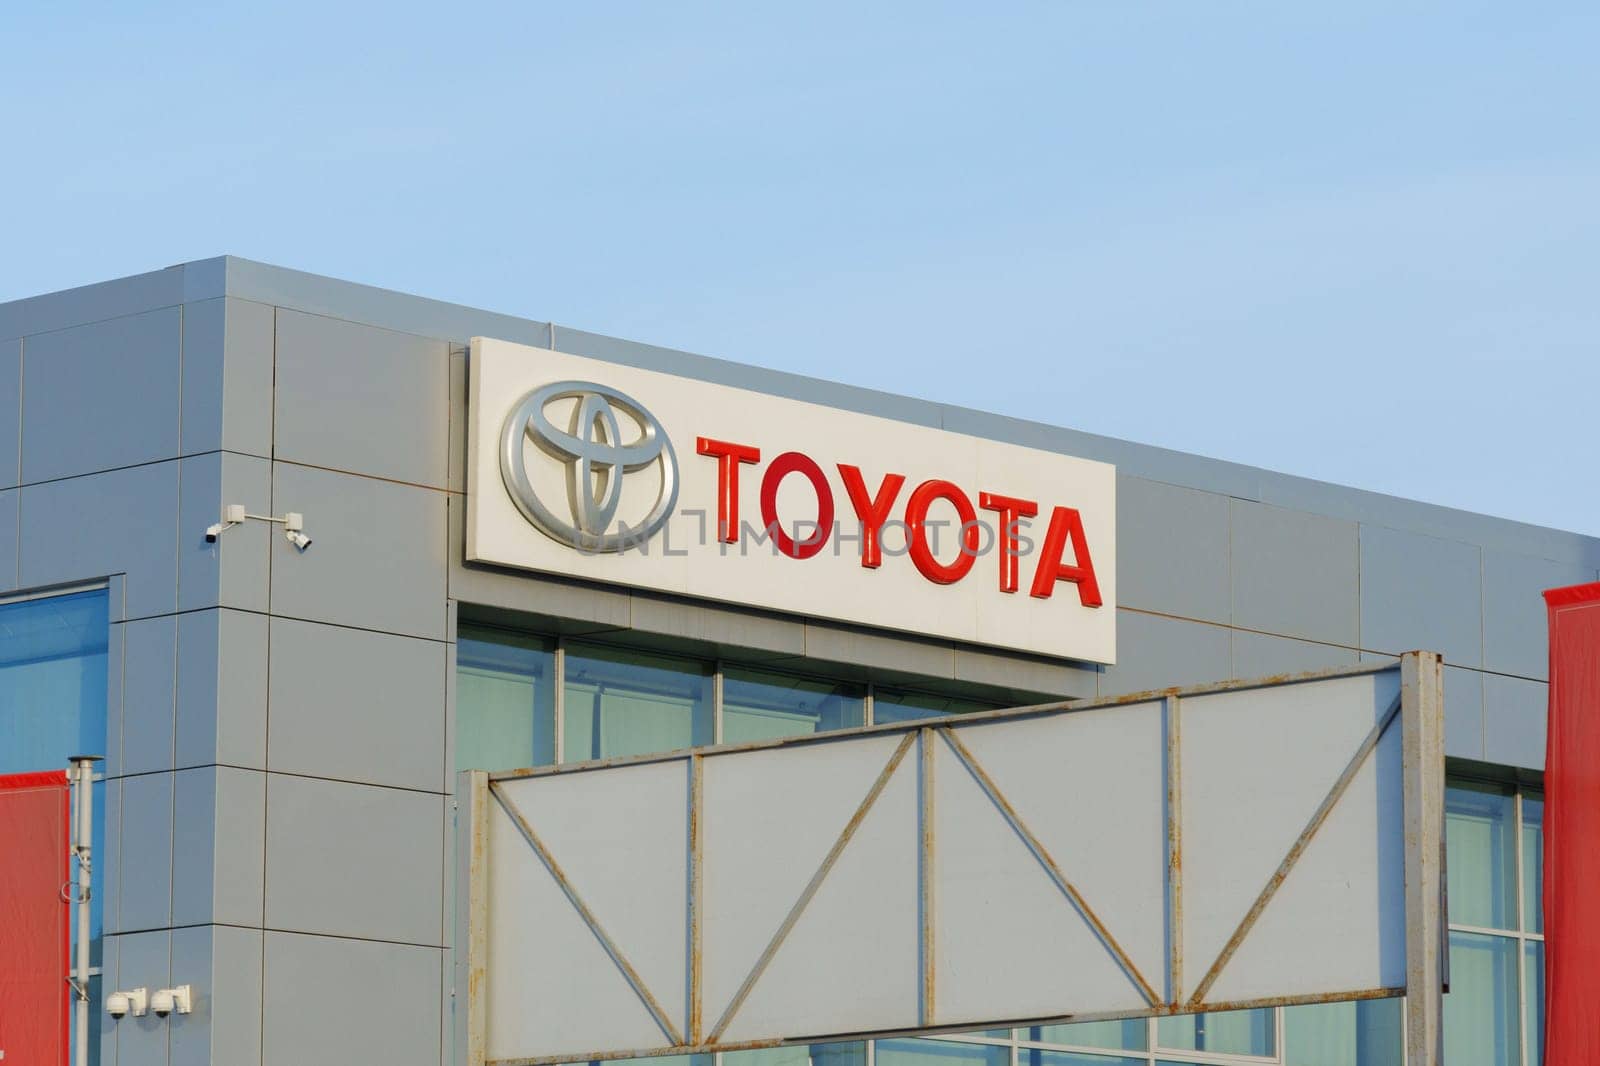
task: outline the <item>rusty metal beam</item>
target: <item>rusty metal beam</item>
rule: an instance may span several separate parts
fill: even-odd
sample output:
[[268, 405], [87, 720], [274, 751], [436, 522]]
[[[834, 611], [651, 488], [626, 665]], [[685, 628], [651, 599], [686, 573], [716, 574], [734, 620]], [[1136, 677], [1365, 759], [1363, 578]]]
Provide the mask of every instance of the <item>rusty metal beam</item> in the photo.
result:
[[919, 748], [919, 897], [920, 943], [919, 949], [920, 981], [919, 1016], [923, 1026], [933, 1025], [936, 1007], [935, 971], [936, 899], [933, 863], [935, 859], [934, 796], [934, 749], [932, 729], [924, 728], [917, 733]]
[[1406, 1013], [1406, 1056], [1411, 1066], [1437, 1066], [1443, 1059], [1442, 995], [1448, 957], [1444, 908], [1444, 776], [1442, 660], [1432, 652], [1407, 652], [1401, 659], [1401, 689], [1403, 698], [1402, 735], [1404, 775], [1402, 789], [1406, 830], [1405, 883], [1407, 1008]]
[[696, 1044], [702, 1041], [703, 960], [703, 896], [704, 816], [703, 807], [704, 777], [702, 756], [693, 756], [689, 761], [688, 857], [689, 998], [688, 1041]]
[[495, 785], [491, 783], [488, 790], [515, 825], [627, 981], [663, 1032], [675, 1046], [685, 1041], [632, 965], [577, 892], [567, 876], [533, 828]]
[[940, 727], [939, 731], [952, 750], [978, 782], [988, 796], [1081, 916], [1090, 926], [1146, 1000], [1153, 1006], [1161, 1003], [1160, 997], [1075, 886], [1064, 874], [1054, 859], [1023, 821], [992, 779], [949, 727]]
[[466, 1066], [483, 1066], [486, 1054], [486, 975], [487, 941], [488, 777], [483, 771], [471, 771], [458, 775], [458, 794], [465, 806], [468, 835], [465, 848], [467, 871], [464, 883], [468, 895], [466, 939], [462, 946], [467, 960], [466, 985]]
[[1377, 723], [1372, 727], [1259, 894], [1257, 898], [1198, 985], [1187, 1003], [1192, 1008], [1200, 1008], [1206, 995], [1321, 827], [1401, 709], [1403, 692], [1396, 695]]
[[1165, 761], [1166, 793], [1166, 898], [1168, 951], [1167, 1002], [1175, 1004], [1181, 1000], [1183, 983], [1183, 899], [1182, 884], [1183, 862], [1182, 833], [1181, 720], [1181, 696], [1171, 695], [1164, 700], [1163, 719], [1166, 746]]
[[709, 1034], [708, 1043], [714, 1044], [723, 1034], [757, 982], [770, 964], [777, 951], [804, 911], [886, 786], [890, 778], [902, 762], [918, 733], [914, 731], [906, 733], [875, 780], [816, 871]]

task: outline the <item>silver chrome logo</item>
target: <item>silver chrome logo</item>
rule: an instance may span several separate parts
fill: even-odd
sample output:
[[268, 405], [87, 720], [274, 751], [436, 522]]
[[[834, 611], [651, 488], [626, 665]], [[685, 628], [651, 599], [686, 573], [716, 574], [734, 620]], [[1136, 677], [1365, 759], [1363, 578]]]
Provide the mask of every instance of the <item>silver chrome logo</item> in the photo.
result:
[[[562, 381], [545, 385], [527, 394], [508, 415], [501, 434], [501, 472], [509, 494], [522, 514], [536, 527], [559, 542], [589, 552], [617, 552], [648, 540], [667, 520], [676, 504], [679, 487], [676, 454], [660, 423], [639, 402], [614, 389], [590, 382]], [[525, 444], [529, 441], [566, 467], [565, 518], [547, 506], [531, 483], [527, 469]], [[626, 476], [660, 464], [658, 491], [653, 505], [637, 523], [616, 519]], [[550, 419], [548, 408], [563, 401], [575, 401], [564, 429]], [[624, 420], [637, 435], [624, 442]]]

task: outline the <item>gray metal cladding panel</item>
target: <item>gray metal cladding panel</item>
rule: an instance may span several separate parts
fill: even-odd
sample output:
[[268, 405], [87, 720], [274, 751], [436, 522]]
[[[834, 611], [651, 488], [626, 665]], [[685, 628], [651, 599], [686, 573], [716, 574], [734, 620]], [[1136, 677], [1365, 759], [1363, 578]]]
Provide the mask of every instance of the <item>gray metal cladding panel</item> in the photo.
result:
[[[129, 988], [144, 987], [152, 991], [170, 986], [172, 976], [171, 961], [171, 932], [163, 930], [118, 936], [118, 967], [112, 988]], [[166, 1020], [149, 1013], [139, 1018], [128, 1016], [115, 1024], [116, 1066], [168, 1066], [170, 1030]]]
[[167, 459], [178, 455], [181, 339], [181, 311], [177, 307], [164, 309], [26, 338], [23, 351], [22, 479], [28, 483]]
[[204, 925], [172, 931], [172, 969], [174, 982], [194, 984], [194, 1009], [191, 1015], [173, 1015], [167, 1023], [171, 1031], [170, 1066], [259, 1065], [262, 973], [262, 932], [219, 925]]
[[220, 260], [204, 260], [0, 304], [0, 338], [11, 338], [46, 332], [179, 304], [187, 299], [196, 300], [222, 295], [223, 279], [219, 270]]
[[18, 542], [18, 528], [20, 493], [15, 489], [0, 491], [0, 592], [11, 590], [17, 586]]
[[215, 452], [182, 459], [180, 480], [182, 500], [179, 521], [179, 610], [192, 610], [222, 605], [260, 611], [268, 610], [270, 539], [282, 539], [281, 526], [254, 520], [226, 529], [215, 543], [205, 540], [205, 529], [218, 522], [225, 504], [244, 504], [250, 514], [272, 514], [271, 466], [267, 459]]
[[184, 455], [221, 449], [263, 456], [271, 455], [272, 435], [274, 308], [235, 299], [220, 298], [185, 305], [181, 444]]
[[270, 773], [267, 788], [266, 926], [272, 928], [434, 945], [441, 944], [443, 798], [439, 795]]
[[[100, 1066], [116, 1066], [116, 1021], [102, 1010], [91, 1014], [89, 1028], [92, 1045], [98, 1044]], [[102, 986], [115, 984], [119, 970], [120, 937], [109, 932], [102, 938]]]
[[[442, 951], [434, 948], [272, 932], [265, 934], [261, 1066], [348, 1066], [357, 1062], [388, 1066], [437, 1066], [441, 1058], [439, 997], [442, 974]], [[366, 891], [381, 892], [381, 886], [368, 883]]]
[[814, 660], [896, 671], [915, 676], [945, 679], [954, 678], [955, 662], [953, 646], [947, 643], [921, 640], [843, 625], [806, 621], [806, 656]]
[[122, 779], [118, 880], [116, 884], [120, 931], [137, 931], [167, 927], [171, 924], [174, 811], [173, 804], [174, 774], [156, 773]]
[[20, 583], [27, 588], [125, 573], [125, 616], [131, 618], [173, 612], [176, 602], [176, 541], [179, 489], [179, 463], [174, 461], [23, 487], [20, 502]]
[[1478, 667], [1482, 661], [1482, 611], [1481, 552], [1478, 546], [1365, 524], [1361, 528], [1361, 647], [1393, 653], [1414, 649], [1441, 651], [1447, 664]]
[[1260, 678], [1278, 674], [1319, 670], [1357, 664], [1359, 657], [1354, 649], [1262, 634], [1243, 630], [1232, 630], [1231, 634], [1232, 648], [1232, 677], [1240, 679]]
[[277, 618], [271, 621], [269, 769], [277, 771], [440, 792], [444, 791], [445, 643]]
[[178, 620], [178, 684], [175, 752], [176, 766], [183, 767], [220, 763], [264, 769], [266, 756], [268, 620], [264, 615], [228, 610], [185, 612]]
[[275, 614], [437, 639], [444, 637], [446, 493], [369, 478], [279, 463], [274, 464], [274, 499], [277, 512], [301, 511], [314, 545], [300, 553], [279, 534], [272, 536], [272, 609]]
[[204, 767], [176, 773], [174, 790], [176, 818], [174, 852], [173, 924], [182, 925], [216, 922], [247, 926], [261, 926], [263, 917], [263, 867], [265, 804], [265, 774], [231, 767]]
[[1483, 663], [1485, 670], [1544, 680], [1548, 673], [1547, 615], [1542, 590], [1595, 581], [1597, 572], [1592, 568], [1485, 549], [1483, 553]]
[[1359, 606], [1358, 541], [1355, 523], [1233, 499], [1230, 503], [1233, 595], [1233, 623], [1242, 628], [1354, 647], [1357, 643]]
[[1444, 733], [1445, 754], [1449, 757], [1484, 760], [1484, 675], [1474, 669], [1446, 666], [1443, 671], [1445, 724]]
[[1228, 497], [1128, 476], [1120, 476], [1117, 483], [1118, 533], [1118, 599], [1124, 606], [1226, 624], [1231, 619], [1231, 586]]
[[804, 655], [806, 648], [806, 626], [801, 618], [728, 607], [710, 603], [698, 603], [634, 592], [631, 596], [631, 626], [637, 632], [708, 643], [730, 648], [753, 651], [761, 655]]
[[1118, 609], [1119, 664], [1105, 667], [1100, 679], [1099, 696], [1117, 695], [1176, 685], [1199, 684], [1211, 679], [1229, 676], [1231, 660], [1230, 631], [1223, 627]]
[[113, 626], [113, 639], [122, 638], [124, 659], [120, 758], [113, 769], [108, 755], [107, 773], [138, 774], [172, 769], [174, 748], [177, 639], [178, 619], [172, 615], [123, 623]]
[[443, 488], [447, 483], [449, 362], [446, 342], [283, 309], [277, 311], [275, 445], [277, 458]]
[[21, 359], [22, 343], [20, 339], [0, 341], [0, 487], [9, 487], [20, 483], [19, 442], [21, 411]]
[[1077, 698], [1092, 698], [1098, 693], [1099, 669], [1093, 666], [1012, 656], [986, 649], [955, 646], [955, 680], [1007, 688], [1024, 695], [1020, 702], [1026, 702], [1035, 694]]
[[1545, 767], [1548, 690], [1547, 683], [1489, 674], [1484, 674], [1484, 759], [1495, 763], [1542, 771]]

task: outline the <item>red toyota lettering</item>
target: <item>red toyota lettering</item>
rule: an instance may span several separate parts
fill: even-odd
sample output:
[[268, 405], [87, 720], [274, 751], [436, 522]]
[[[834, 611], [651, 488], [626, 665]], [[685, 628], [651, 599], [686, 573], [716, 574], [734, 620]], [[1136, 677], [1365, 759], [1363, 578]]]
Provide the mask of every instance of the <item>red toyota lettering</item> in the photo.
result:
[[[980, 534], [976, 524], [976, 513], [969, 498], [955, 485], [947, 481], [935, 479], [921, 483], [910, 497], [906, 511], [906, 521], [909, 531], [909, 554], [916, 568], [929, 580], [941, 584], [951, 584], [958, 581], [970, 571], [977, 558]], [[939, 562], [933, 553], [927, 533], [926, 520], [928, 510], [933, 501], [941, 498], [947, 500], [954, 506], [961, 522], [960, 537], [961, 548], [955, 560], [947, 565]]]
[[[1086, 607], [1099, 607], [1103, 603], [1079, 513], [1076, 509], [1056, 506], [1040, 551], [1040, 559], [1030, 591], [1031, 597], [1050, 599], [1057, 581], [1069, 581], [1076, 584], [1081, 604]], [[1073, 565], [1064, 563], [1064, 555], [1069, 540], [1073, 554]]]
[[737, 543], [739, 526], [739, 487], [738, 468], [740, 464], [754, 464], [760, 461], [760, 452], [758, 448], [702, 437], [697, 437], [697, 450], [699, 454], [716, 458], [718, 462], [718, 539], [725, 543]]
[[903, 474], [886, 473], [875, 495], [869, 495], [859, 467], [838, 463], [838, 469], [849, 498], [860, 524], [861, 547], [861, 566], [868, 568], [878, 568], [882, 561], [880, 532], [906, 479]]
[[[822, 550], [832, 530], [834, 519], [834, 498], [823, 471], [811, 458], [797, 451], [779, 454], [769, 465], [762, 478], [760, 503], [763, 522], [783, 554], [798, 559], [810, 558]], [[795, 472], [803, 474], [814, 488], [818, 502], [817, 532], [812, 536], [799, 542], [783, 530], [777, 515], [777, 492], [784, 477]]]
[[980, 492], [979, 507], [998, 514], [999, 528], [997, 539], [999, 550], [999, 590], [1006, 593], [1015, 593], [1019, 585], [1019, 545], [1016, 524], [1020, 518], [1033, 517], [1039, 512], [1036, 502], [987, 492]]

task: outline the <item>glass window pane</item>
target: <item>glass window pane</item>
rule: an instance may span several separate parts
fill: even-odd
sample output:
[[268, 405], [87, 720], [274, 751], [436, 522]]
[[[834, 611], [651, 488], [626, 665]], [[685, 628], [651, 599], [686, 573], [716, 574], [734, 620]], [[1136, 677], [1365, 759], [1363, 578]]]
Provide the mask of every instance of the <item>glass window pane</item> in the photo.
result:
[[826, 1044], [797, 1045], [737, 1052], [727, 1052], [722, 1055], [722, 1066], [864, 1066], [866, 1055], [863, 1041]]
[[1121, 1050], [1145, 1050], [1147, 1025], [1145, 1019], [1126, 1019], [1128, 1020], [1077, 1023], [1037, 1026], [1019, 1031], [1020, 1038], [1032, 1042]]
[[1542, 838], [1543, 804], [1541, 797], [1524, 795], [1522, 802], [1523, 819], [1522, 842], [1523, 909], [1523, 930], [1543, 933], [1542, 912]]
[[723, 743], [736, 743], [855, 727], [863, 725], [864, 691], [863, 686], [729, 666], [723, 673]]
[[1513, 811], [1513, 799], [1508, 790], [1496, 786], [1460, 783], [1447, 789], [1446, 816], [1449, 922], [1488, 928], [1514, 929], [1516, 892]]
[[1128, 1057], [1022, 1048], [1019, 1052], [1019, 1066], [1145, 1066], [1146, 1059], [1142, 1057]]
[[1401, 1066], [1403, 1058], [1403, 999], [1394, 998], [1373, 1000], [1287, 1007], [1284, 1012], [1285, 1032], [1285, 1060], [1288, 1066]]
[[1450, 994], [1444, 997], [1445, 1061], [1454, 1066], [1501, 1066], [1520, 1062], [1519, 1005], [1517, 991], [1517, 942], [1515, 938], [1456, 932], [1450, 933]]
[[1537, 941], [1525, 941], [1525, 976], [1526, 1002], [1524, 1006], [1524, 1017], [1526, 1029], [1527, 1062], [1535, 1065], [1543, 1062], [1544, 1040], [1545, 977], [1544, 972], [1544, 943]]
[[929, 1039], [878, 1040], [875, 1050], [875, 1066], [1010, 1066], [1010, 1050], [1009, 1046], [971, 1044]]
[[1276, 1054], [1275, 1013], [1269, 1009], [1171, 1016], [1159, 1019], [1157, 1025], [1157, 1042], [1161, 1048], [1190, 1051], [1210, 1051], [1239, 1055], [1272, 1056]]
[[550, 641], [487, 627], [461, 626], [457, 647], [455, 768], [497, 771], [554, 763], [554, 656]]
[[72, 754], [106, 755], [107, 742], [106, 713], [108, 617], [108, 593], [100, 590], [0, 604], [0, 773], [63, 769]]
[[702, 661], [600, 646], [574, 645], [567, 647], [565, 665], [563, 762], [570, 762], [667, 751], [712, 743], [711, 667]]
[[991, 702], [967, 698], [879, 687], [874, 689], [873, 710], [874, 724], [893, 723], [994, 709], [1000, 705]]

